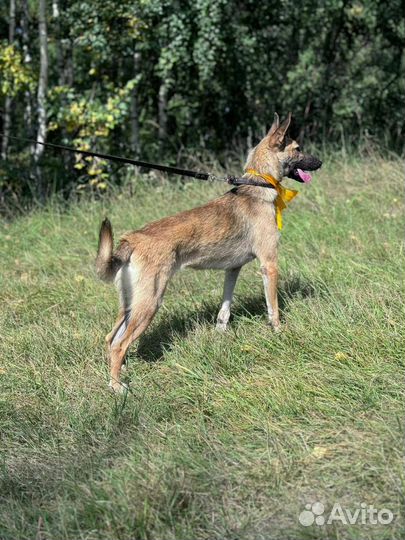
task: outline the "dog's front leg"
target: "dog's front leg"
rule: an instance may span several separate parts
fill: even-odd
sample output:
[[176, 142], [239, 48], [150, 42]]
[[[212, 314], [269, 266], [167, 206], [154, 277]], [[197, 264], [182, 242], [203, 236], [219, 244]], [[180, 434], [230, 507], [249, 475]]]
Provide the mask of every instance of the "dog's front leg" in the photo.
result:
[[261, 265], [261, 271], [263, 279], [264, 288], [269, 320], [275, 331], [280, 331], [280, 326], [277, 291], [278, 271], [277, 262], [268, 262]]
[[221, 331], [225, 331], [230, 317], [230, 309], [232, 302], [233, 294], [235, 286], [241, 267], [229, 270], [226, 270], [225, 275], [224, 287], [223, 296], [223, 302], [220, 310], [218, 314], [217, 319], [216, 329]]

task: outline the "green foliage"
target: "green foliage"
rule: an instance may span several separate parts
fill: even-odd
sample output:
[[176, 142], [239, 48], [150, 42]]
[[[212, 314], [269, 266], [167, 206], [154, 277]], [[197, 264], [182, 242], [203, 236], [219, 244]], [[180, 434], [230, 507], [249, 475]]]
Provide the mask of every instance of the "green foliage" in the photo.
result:
[[[113, 130], [122, 124], [128, 116], [130, 93], [136, 85], [136, 78], [127, 82], [123, 88], [117, 88], [111, 83], [106, 83], [102, 96], [99, 98], [93, 95], [90, 100], [88, 95], [82, 96], [76, 96], [72, 89], [65, 87], [53, 87], [49, 97], [52, 104], [49, 111], [51, 121], [49, 125], [49, 131], [58, 130], [61, 126], [65, 128], [75, 147], [82, 150], [89, 150], [97, 144], [98, 148], [102, 148]], [[77, 187], [82, 190], [85, 186], [84, 181], [88, 180], [90, 185], [105, 190], [107, 186], [105, 180], [108, 176], [108, 162], [99, 158], [82, 156], [77, 154], [74, 168], [87, 176], [81, 178], [82, 182]]]
[[14, 97], [18, 95], [22, 91], [27, 88], [33, 89], [35, 85], [35, 79], [31, 70], [24, 65], [22, 59], [20, 51], [15, 46], [4, 41], [0, 42], [0, 72], [1, 76], [0, 81], [0, 95]]
[[[60, 17], [54, 18], [49, 9], [48, 22], [50, 64], [48, 102], [49, 140], [80, 143], [85, 142], [98, 149], [141, 154], [144, 159], [174, 161], [179, 149], [191, 155], [200, 150], [225, 151], [236, 144], [244, 148], [247, 141], [255, 142], [269, 124], [276, 109], [281, 115], [293, 110], [296, 135], [307, 141], [340, 143], [342, 138], [355, 143], [362, 139], [377, 145], [383, 143], [393, 150], [402, 151], [405, 119], [405, 17], [401, 0], [386, 3], [381, 0], [304, 0], [298, 4], [293, 0], [261, 2], [228, 0], [181, 2], [173, 0], [75, 0], [67, 2], [60, 0]], [[29, 3], [28, 43], [24, 42], [19, 26], [21, 6], [17, 5], [17, 23], [16, 40], [13, 46], [2, 45], [0, 57], [2, 68], [1, 91], [20, 96], [13, 112], [13, 134], [25, 133], [25, 104], [20, 90], [33, 83], [32, 74], [38, 72], [39, 53], [36, 3]], [[7, 36], [7, 14], [3, 6], [0, 11], [0, 38]], [[32, 56], [31, 67], [25, 66], [21, 59], [23, 45]], [[92, 131], [91, 137], [73, 133], [71, 129]], [[114, 100], [114, 112], [106, 109], [110, 99]], [[82, 168], [76, 179], [81, 184], [84, 180]], [[84, 103], [86, 112], [79, 112]]]

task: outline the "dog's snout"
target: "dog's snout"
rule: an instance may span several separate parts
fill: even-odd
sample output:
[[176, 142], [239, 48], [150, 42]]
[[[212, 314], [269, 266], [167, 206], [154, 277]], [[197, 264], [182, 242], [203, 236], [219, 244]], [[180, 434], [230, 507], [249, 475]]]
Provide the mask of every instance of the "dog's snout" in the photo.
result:
[[305, 161], [305, 168], [309, 170], [315, 170], [319, 169], [322, 165], [322, 161], [315, 157], [316, 156], [308, 155], [304, 161]]

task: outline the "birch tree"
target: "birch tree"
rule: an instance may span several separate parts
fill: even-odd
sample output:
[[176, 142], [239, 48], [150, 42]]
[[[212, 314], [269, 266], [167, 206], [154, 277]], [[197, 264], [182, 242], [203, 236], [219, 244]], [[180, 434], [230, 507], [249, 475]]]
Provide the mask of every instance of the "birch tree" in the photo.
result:
[[[5, 99], [4, 113], [3, 118], [3, 133], [4, 133], [2, 141], [1, 154], [2, 160], [7, 158], [10, 129], [11, 120], [12, 98], [10, 95], [7, 95]], [[16, 9], [16, 5], [15, 0], [10, 0], [9, 9], [9, 44], [12, 45], [14, 41], [15, 33]]]
[[[37, 96], [37, 105], [38, 123], [37, 140], [40, 142], [45, 142], [46, 138], [47, 117], [46, 112], [46, 99], [48, 80], [48, 53], [47, 34], [46, 11], [46, 0], [39, 0], [39, 11], [38, 15], [39, 31], [40, 63], [40, 67]], [[39, 165], [39, 161], [43, 154], [45, 148], [41, 145], [37, 144], [35, 149], [34, 156], [36, 167], [36, 172], [40, 197], [43, 198], [44, 194], [41, 173]]]
[[[138, 88], [136, 84], [132, 90], [131, 101], [131, 148], [133, 152], [137, 155], [140, 150], [139, 127], [139, 115], [138, 92]], [[139, 76], [141, 59], [141, 53], [135, 49], [133, 55], [134, 78]]]
[[[29, 71], [32, 62], [32, 58], [30, 48], [29, 23], [29, 9], [28, 0], [22, 0], [21, 5], [21, 34], [23, 54], [23, 61], [25, 66]], [[33, 101], [32, 94], [30, 87], [29, 88], [28, 84], [24, 92], [24, 123], [27, 135], [31, 138], [33, 134], [32, 101]], [[33, 145], [31, 148], [31, 156], [34, 151]]]

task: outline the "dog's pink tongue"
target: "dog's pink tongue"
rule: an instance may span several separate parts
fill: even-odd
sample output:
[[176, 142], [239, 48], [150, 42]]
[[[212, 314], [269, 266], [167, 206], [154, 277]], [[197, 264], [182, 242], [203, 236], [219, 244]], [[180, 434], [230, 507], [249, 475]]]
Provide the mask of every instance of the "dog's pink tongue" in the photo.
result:
[[311, 174], [298, 168], [297, 171], [302, 181], [306, 183], [311, 182], [312, 178]]

